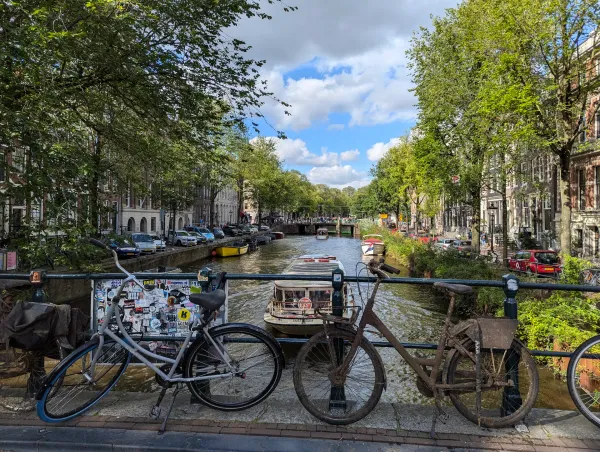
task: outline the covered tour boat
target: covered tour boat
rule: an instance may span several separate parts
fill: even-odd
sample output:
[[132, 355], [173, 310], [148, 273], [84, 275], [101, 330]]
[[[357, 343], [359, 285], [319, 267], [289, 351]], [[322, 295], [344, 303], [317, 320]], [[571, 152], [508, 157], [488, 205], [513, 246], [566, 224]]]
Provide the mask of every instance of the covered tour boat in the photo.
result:
[[370, 234], [364, 236], [361, 243], [361, 247], [363, 255], [371, 256], [374, 255], [383, 255], [385, 252], [385, 245], [383, 241], [383, 236], [376, 234]]
[[[264, 321], [275, 329], [285, 334], [299, 336], [312, 335], [319, 331], [323, 328], [323, 322], [316, 312], [316, 308], [325, 313], [332, 313], [332, 298], [333, 290], [331, 281], [306, 281], [276, 280], [273, 286], [273, 293], [264, 314]], [[331, 276], [332, 271], [338, 268], [344, 270], [342, 263], [335, 256], [325, 255], [304, 255], [295, 259], [283, 274], [323, 275]], [[343, 291], [344, 317], [350, 318], [353, 312], [351, 308], [355, 306], [354, 298], [351, 288], [348, 284], [344, 284]]]
[[327, 228], [318, 228], [316, 232], [316, 238], [319, 240], [325, 240], [329, 238], [329, 232]]

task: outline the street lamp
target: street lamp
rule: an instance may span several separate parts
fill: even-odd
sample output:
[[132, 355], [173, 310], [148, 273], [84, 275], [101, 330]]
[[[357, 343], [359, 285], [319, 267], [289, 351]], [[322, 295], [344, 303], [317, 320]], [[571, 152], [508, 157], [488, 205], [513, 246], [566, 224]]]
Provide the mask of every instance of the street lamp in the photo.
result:
[[490, 210], [491, 211], [490, 216], [490, 227], [491, 231], [490, 238], [490, 250], [493, 254], [494, 251], [493, 246], [494, 230], [495, 224], [494, 226], [495, 218], [495, 212], [498, 208], [498, 202], [493, 201], [488, 203], [488, 210]]

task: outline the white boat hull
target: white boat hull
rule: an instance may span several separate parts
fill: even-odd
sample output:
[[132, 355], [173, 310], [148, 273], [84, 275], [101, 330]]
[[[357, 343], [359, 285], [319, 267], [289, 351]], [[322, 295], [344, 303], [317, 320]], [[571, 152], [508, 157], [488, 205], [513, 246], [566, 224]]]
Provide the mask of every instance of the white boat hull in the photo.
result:
[[323, 323], [321, 319], [282, 319], [274, 317], [267, 313], [265, 313], [264, 318], [265, 323], [283, 334], [294, 336], [311, 336], [317, 333], [323, 329]]
[[375, 255], [383, 255], [385, 251], [385, 246], [384, 244], [380, 244], [366, 243], [367, 244], [362, 244], [361, 247], [363, 254], [368, 256]]
[[317, 240], [326, 240], [330, 237], [327, 235], [318, 235], [316, 236]]

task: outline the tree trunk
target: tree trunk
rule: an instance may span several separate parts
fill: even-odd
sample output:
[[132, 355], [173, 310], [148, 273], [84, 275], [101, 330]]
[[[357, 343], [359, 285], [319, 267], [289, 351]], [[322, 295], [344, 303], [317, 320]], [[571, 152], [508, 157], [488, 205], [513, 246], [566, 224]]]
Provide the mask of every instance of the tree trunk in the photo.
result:
[[243, 185], [244, 181], [243, 178], [239, 178], [237, 182], [238, 194], [238, 211], [236, 214], [239, 219], [240, 212], [241, 214], [244, 210], [244, 194]]
[[210, 228], [213, 229], [213, 228], [219, 226], [216, 224], [215, 205], [216, 194], [214, 188], [215, 187], [210, 187], [209, 191], [210, 205]]
[[566, 254], [571, 255], [571, 200], [570, 177], [570, 158], [568, 152], [564, 152], [560, 157], [560, 179], [559, 184], [561, 207], [560, 238], [561, 248], [561, 252]]
[[[502, 263], [507, 265], [508, 251], [508, 220], [507, 191], [507, 182], [506, 171], [503, 166], [501, 174], [501, 180], [502, 210], [502, 238], [503, 242], [502, 251]], [[504, 155], [502, 161], [505, 161]]]
[[88, 221], [96, 230], [97, 235], [100, 233], [99, 220], [99, 185], [101, 166], [101, 158], [102, 152], [101, 141], [101, 137], [97, 135], [94, 146], [92, 158], [91, 173], [88, 181], [88, 185], [90, 209], [90, 217]]
[[480, 254], [480, 237], [481, 215], [481, 198], [480, 191], [478, 190], [471, 193], [472, 197], [472, 224], [471, 228], [472, 232], [472, 247], [474, 255], [477, 256]]

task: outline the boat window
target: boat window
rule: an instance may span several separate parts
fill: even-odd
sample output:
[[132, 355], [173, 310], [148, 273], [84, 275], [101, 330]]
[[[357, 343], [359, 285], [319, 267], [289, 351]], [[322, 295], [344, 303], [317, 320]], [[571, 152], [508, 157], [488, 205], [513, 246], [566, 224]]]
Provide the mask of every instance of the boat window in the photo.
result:
[[290, 302], [297, 301], [304, 297], [305, 297], [305, 291], [303, 290], [286, 290], [285, 293], [285, 300], [286, 302]]
[[283, 291], [279, 289], [275, 289], [274, 292], [275, 292], [274, 296], [276, 301], [283, 301]]
[[309, 293], [309, 297], [313, 303], [316, 302], [329, 302], [331, 299], [331, 290], [311, 290]]

